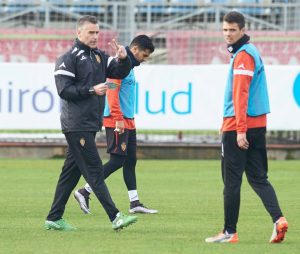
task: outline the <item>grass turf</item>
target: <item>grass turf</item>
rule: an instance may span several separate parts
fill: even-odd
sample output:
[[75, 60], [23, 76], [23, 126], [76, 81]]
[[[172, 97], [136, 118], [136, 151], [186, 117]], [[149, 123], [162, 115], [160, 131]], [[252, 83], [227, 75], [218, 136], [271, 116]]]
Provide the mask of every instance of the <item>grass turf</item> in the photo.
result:
[[[42, 254], [47, 253], [56, 254], [65, 253], [69, 254], [82, 253], [124, 253], [128, 254], [135, 253], [199, 253], [203, 254], [244, 253], [274, 254], [279, 253], [298, 254], [300, 249], [300, 223], [299, 219], [300, 211], [300, 161], [270, 161], [270, 169], [269, 178], [276, 190], [282, 210], [289, 221], [290, 227], [286, 241], [282, 244], [273, 245], [268, 243], [272, 230], [272, 223], [262, 204], [256, 195], [250, 188], [245, 179], [242, 189], [241, 209], [238, 227], [240, 242], [236, 244], [208, 244], [204, 242], [205, 238], [214, 234], [221, 230], [223, 222], [222, 185], [219, 166], [219, 161], [149, 161], [139, 161], [137, 171], [139, 195], [142, 202], [151, 207], [158, 209], [160, 213], [156, 215], [140, 215], [137, 223], [117, 233], [113, 231], [106, 215], [93, 195], [91, 203], [92, 215], [84, 215], [79, 208], [72, 196], [68, 202], [64, 218], [80, 230], [73, 232], [67, 232], [47, 231], [43, 229], [44, 220], [52, 201], [55, 187], [63, 160], [17, 160], [1, 159], [0, 164], [1, 193], [0, 204], [0, 253]], [[110, 177], [107, 182], [113, 198], [120, 210], [127, 213], [128, 207], [128, 198], [121, 170]], [[83, 178], [78, 185], [84, 184]]]

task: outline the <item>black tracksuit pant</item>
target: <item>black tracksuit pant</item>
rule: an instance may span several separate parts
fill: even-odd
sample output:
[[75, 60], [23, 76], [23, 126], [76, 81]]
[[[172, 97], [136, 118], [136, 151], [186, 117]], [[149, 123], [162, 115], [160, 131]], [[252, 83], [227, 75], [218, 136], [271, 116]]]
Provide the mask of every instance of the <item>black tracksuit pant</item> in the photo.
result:
[[247, 139], [249, 143], [249, 147], [248, 150], [240, 149], [237, 144], [237, 135], [236, 131], [232, 131], [224, 132], [222, 136], [222, 176], [224, 184], [224, 213], [225, 221], [224, 228], [228, 233], [232, 233], [236, 232], [240, 206], [240, 191], [243, 172], [245, 171], [249, 184], [261, 199], [266, 209], [274, 222], [282, 216], [282, 213], [274, 190], [268, 179], [267, 173], [268, 169], [266, 145], [265, 132], [266, 134], [266, 128], [253, 128], [247, 130]]
[[57, 185], [53, 203], [50, 211], [47, 217], [47, 220], [55, 221], [62, 218], [66, 204], [73, 190], [76, 186], [81, 176], [82, 175], [89, 184], [108, 215], [112, 222], [115, 218], [117, 213], [119, 212], [111, 198], [110, 194], [104, 181], [103, 166], [96, 147], [95, 138], [95, 132], [72, 132], [64, 134], [68, 143], [68, 148], [67, 157], [64, 163]]
[[136, 176], [135, 171], [137, 161], [136, 152], [137, 148], [136, 129], [125, 129], [125, 133], [121, 134], [116, 133], [113, 128], [106, 127], [105, 130], [106, 130], [107, 144], [108, 145], [107, 152], [110, 153], [110, 158], [108, 162], [104, 166], [104, 175], [105, 179], [117, 170], [123, 166], [123, 178], [125, 183], [128, 190], [137, 190]]

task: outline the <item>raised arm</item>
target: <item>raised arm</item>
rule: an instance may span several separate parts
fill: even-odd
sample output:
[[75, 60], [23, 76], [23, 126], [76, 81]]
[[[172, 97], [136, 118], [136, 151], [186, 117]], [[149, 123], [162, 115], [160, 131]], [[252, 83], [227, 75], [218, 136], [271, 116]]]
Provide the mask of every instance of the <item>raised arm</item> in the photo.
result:
[[129, 73], [131, 69], [131, 62], [127, 54], [126, 50], [124, 46], [119, 44], [113, 39], [111, 43], [109, 43], [109, 44], [114, 51], [115, 53], [115, 57], [110, 57], [108, 58], [108, 62], [107, 77], [109, 78], [118, 79], [122, 79], [126, 77]]

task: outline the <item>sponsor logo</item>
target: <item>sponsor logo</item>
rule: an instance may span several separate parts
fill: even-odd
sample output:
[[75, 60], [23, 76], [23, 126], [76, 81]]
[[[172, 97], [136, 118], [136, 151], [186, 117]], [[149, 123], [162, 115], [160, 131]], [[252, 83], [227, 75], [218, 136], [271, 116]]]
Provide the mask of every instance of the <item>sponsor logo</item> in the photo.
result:
[[233, 47], [231, 46], [229, 46], [228, 49], [229, 52], [232, 52], [233, 51]]
[[121, 148], [123, 152], [126, 150], [126, 143], [124, 141], [121, 145]]
[[66, 68], [64, 61], [59, 67], [60, 69], [62, 67]]
[[101, 59], [99, 55], [95, 55], [96, 60], [99, 64], [101, 61]]
[[79, 48], [75, 47], [72, 52], [72, 54], [78, 51], [78, 49]]
[[80, 60], [81, 60], [81, 61], [86, 59], [85, 55], [84, 57], [83, 55]]
[[80, 50], [77, 54], [76, 56], [80, 56], [83, 52], [84, 54], [84, 50]]
[[83, 148], [85, 144], [85, 139], [83, 138], [81, 138], [80, 140], [80, 144]]
[[236, 68], [241, 69], [245, 69], [245, 67], [243, 63], [241, 64]]

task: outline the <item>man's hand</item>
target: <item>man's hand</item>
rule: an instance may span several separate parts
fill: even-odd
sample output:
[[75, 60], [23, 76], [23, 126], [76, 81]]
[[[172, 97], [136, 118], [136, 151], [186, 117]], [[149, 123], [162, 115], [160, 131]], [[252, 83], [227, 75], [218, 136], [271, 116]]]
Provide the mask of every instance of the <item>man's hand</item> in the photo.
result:
[[116, 121], [115, 128], [115, 132], [116, 130], [119, 134], [123, 134], [124, 132], [125, 127], [124, 122], [125, 121]]
[[110, 47], [114, 50], [117, 58], [121, 59], [125, 59], [127, 57], [127, 53], [124, 46], [117, 43], [118, 42], [114, 39], [111, 40], [113, 41], [109, 43]]
[[108, 88], [108, 87], [105, 83], [101, 83], [97, 85], [96, 85], [93, 87], [95, 92], [95, 94], [100, 95], [105, 95]]
[[237, 136], [237, 143], [239, 147], [239, 148], [247, 150], [249, 147], [249, 142], [248, 142], [246, 137], [246, 133], [238, 133]]

